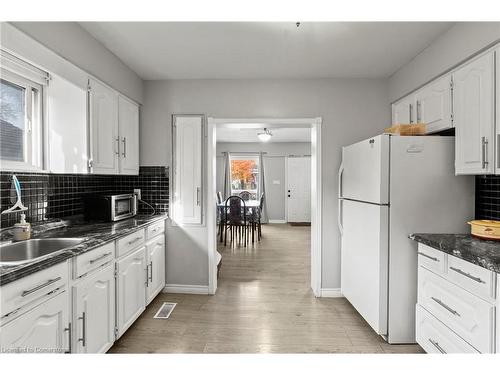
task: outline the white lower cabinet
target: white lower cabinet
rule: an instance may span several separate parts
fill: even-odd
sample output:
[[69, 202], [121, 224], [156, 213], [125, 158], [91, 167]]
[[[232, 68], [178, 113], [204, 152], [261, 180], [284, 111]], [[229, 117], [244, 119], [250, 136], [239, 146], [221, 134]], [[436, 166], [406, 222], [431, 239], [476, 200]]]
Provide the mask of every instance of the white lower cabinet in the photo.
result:
[[[418, 274], [418, 291], [416, 333], [417, 341], [426, 352], [437, 353], [495, 353], [496, 332], [498, 303], [496, 291], [497, 274], [453, 256], [441, 252], [419, 243]], [[443, 265], [437, 267], [432, 262], [429, 268], [429, 260]]]
[[77, 353], [104, 353], [113, 345], [115, 338], [115, 288], [114, 263], [111, 263], [92, 274], [87, 276], [73, 286], [73, 317], [74, 327], [73, 351]]
[[147, 266], [148, 275], [146, 295], [146, 303], [149, 304], [163, 288], [165, 284], [165, 239], [164, 235], [160, 235], [149, 241], [146, 246]]
[[70, 351], [71, 329], [69, 317], [68, 291], [64, 291], [1, 327], [0, 332], [0, 346], [2, 352], [37, 353], [61, 353]]
[[116, 298], [117, 338], [121, 336], [132, 324], [144, 310], [146, 305], [146, 287], [147, 283], [146, 254], [146, 247], [141, 247], [117, 261], [116, 266], [117, 271], [116, 288]]
[[417, 335], [416, 336], [417, 341], [424, 350], [428, 353], [439, 353], [443, 354], [452, 353], [478, 353], [478, 351], [468, 344], [451, 330], [425, 310], [422, 306], [417, 305], [416, 314]]

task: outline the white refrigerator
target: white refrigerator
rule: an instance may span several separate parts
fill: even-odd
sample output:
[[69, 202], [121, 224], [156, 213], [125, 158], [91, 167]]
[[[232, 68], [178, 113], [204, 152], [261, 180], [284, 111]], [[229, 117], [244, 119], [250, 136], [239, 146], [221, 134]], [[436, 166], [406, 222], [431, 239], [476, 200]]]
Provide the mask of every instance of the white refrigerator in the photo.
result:
[[417, 255], [416, 244], [408, 238], [409, 234], [418, 232], [437, 233], [468, 233], [466, 222], [473, 218], [474, 200], [474, 176], [454, 176], [454, 137], [432, 136], [410, 137], [381, 135], [343, 148], [341, 165], [338, 176], [339, 185], [338, 222], [341, 235], [341, 292], [373, 329], [390, 343], [415, 343], [415, 308], [417, 296]]

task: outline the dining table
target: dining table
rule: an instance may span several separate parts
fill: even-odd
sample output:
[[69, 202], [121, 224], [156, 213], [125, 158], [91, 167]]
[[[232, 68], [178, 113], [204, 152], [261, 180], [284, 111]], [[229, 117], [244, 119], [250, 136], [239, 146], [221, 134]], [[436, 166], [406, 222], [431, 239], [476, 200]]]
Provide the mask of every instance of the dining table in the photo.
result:
[[[260, 208], [260, 200], [246, 200], [245, 202], [244, 200], [245, 208], [248, 210], [259, 210]], [[223, 210], [226, 206], [226, 201], [224, 201], [220, 203], [217, 203], [217, 208], [219, 211], [219, 215], [222, 216]], [[223, 238], [222, 233], [222, 228], [220, 231], [220, 239], [221, 243]], [[229, 202], [227, 208], [229, 209]], [[243, 208], [243, 204], [242, 202], [242, 206]]]

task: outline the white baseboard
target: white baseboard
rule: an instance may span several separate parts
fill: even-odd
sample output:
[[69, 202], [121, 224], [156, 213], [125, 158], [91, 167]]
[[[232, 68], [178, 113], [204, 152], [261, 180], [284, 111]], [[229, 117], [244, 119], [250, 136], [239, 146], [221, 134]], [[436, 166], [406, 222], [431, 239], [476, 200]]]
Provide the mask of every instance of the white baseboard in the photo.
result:
[[167, 284], [162, 291], [164, 293], [190, 294], [194, 294], [207, 295], [209, 294], [209, 287], [206, 285], [193, 285], [173, 284]]
[[268, 222], [270, 224], [283, 224], [288, 222], [285, 220], [273, 220], [269, 219]]
[[338, 298], [343, 297], [340, 288], [322, 288], [320, 292], [320, 296], [322, 297], [333, 298]]

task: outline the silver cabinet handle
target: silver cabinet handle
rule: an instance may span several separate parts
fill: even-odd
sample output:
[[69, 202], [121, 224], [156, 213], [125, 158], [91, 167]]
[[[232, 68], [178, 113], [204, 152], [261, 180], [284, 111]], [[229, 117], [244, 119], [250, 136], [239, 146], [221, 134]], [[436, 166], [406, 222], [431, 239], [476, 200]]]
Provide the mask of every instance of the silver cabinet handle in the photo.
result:
[[92, 264], [101, 260], [107, 257], [112, 254], [112, 252], [108, 252], [97, 258], [90, 260], [89, 263]]
[[130, 245], [142, 239], [142, 237], [136, 237], [136, 238], [128, 242], [128, 245]]
[[421, 255], [434, 261], [439, 262], [439, 259], [435, 257], [433, 257], [422, 252], [418, 252], [417, 254]]
[[123, 149], [122, 156], [125, 157], [126, 157], [126, 137], [123, 137], [122, 141], [123, 145]]
[[488, 165], [487, 154], [488, 141], [486, 137], [482, 137], [481, 139], [482, 147], [482, 169], [486, 169]]
[[454, 315], [461, 317], [459, 316], [461, 316], [458, 312], [447, 305], [439, 299], [434, 297], [431, 297], [432, 301], [433, 300], [441, 306], [447, 310]]
[[420, 123], [421, 119], [421, 105], [420, 101], [417, 100], [416, 105], [416, 111], [417, 123]]
[[486, 283], [481, 278], [477, 277], [474, 276], [469, 273], [466, 272], [454, 267], [450, 267], [450, 269], [456, 272], [473, 280], [479, 283]]
[[149, 263], [146, 267], [146, 279], [145, 284], [147, 288], [149, 285]]
[[72, 353], [72, 324], [70, 321], [68, 324], [68, 328], [66, 328], [63, 330], [68, 332], [68, 351], [64, 352], [70, 354]]
[[24, 297], [37, 291], [43, 288], [60, 280], [61, 280], [61, 277], [56, 277], [58, 278], [48, 280], [48, 281], [33, 288], [22, 292], [21, 296]]
[[434, 347], [436, 347], [441, 354], [447, 354], [445, 350], [440, 346], [438, 342], [433, 340], [430, 338], [428, 339]]
[[196, 195], [197, 199], [196, 197], [197, 201], [197, 206], [200, 206], [200, 187], [197, 187]]
[[116, 139], [117, 150], [116, 148], [115, 154], [118, 155], [120, 154], [120, 141], [118, 136]]
[[409, 119], [411, 125], [413, 122], [413, 106], [410, 102], [409, 107]]
[[82, 337], [77, 340], [80, 342], [82, 342], [82, 346], [86, 347], [86, 313], [84, 312], [82, 312], [82, 316], [77, 318], [79, 319], [77, 320], [82, 320]]
[[151, 261], [149, 265], [150, 271], [149, 280], [152, 284], [153, 278], [153, 262]]

